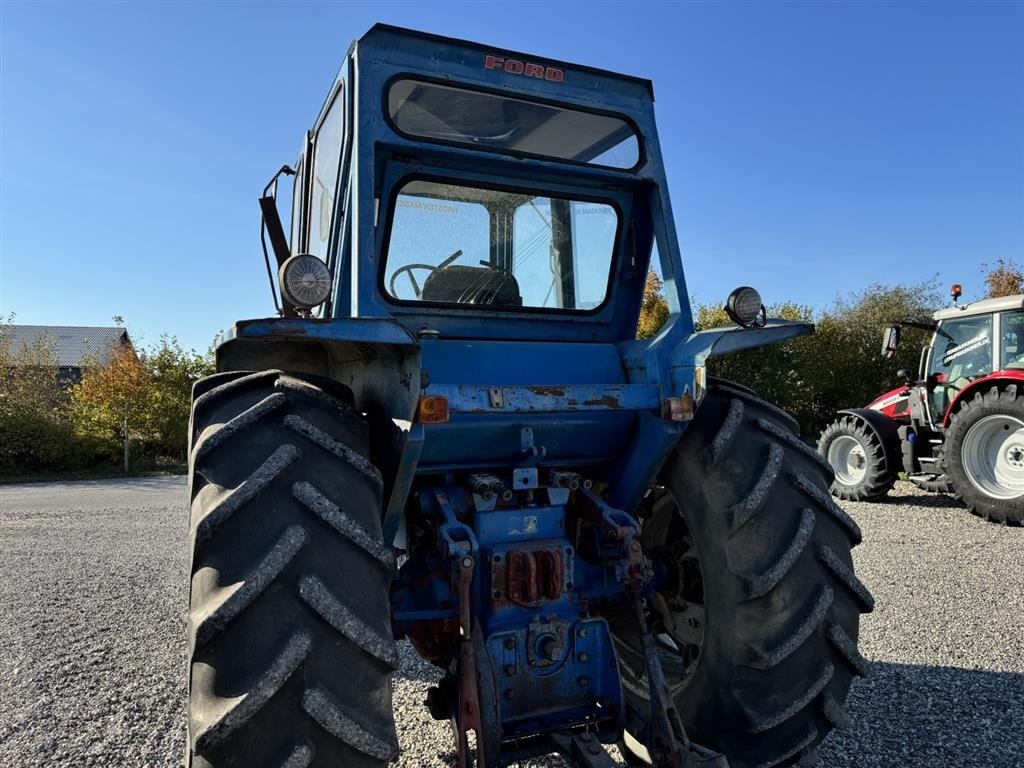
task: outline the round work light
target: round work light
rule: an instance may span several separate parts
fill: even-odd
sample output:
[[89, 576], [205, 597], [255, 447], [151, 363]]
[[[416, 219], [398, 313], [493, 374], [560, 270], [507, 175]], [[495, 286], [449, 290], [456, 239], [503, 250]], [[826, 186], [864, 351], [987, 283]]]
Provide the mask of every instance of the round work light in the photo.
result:
[[332, 275], [325, 263], [315, 256], [308, 254], [300, 254], [289, 257], [279, 268], [279, 279], [282, 295], [289, 302], [299, 307], [308, 308], [317, 306], [325, 302], [329, 296], [332, 282]]
[[747, 286], [741, 286], [730, 293], [726, 303], [725, 310], [729, 317], [736, 323], [744, 327], [760, 326], [765, 324], [765, 312], [760, 294], [754, 288]]

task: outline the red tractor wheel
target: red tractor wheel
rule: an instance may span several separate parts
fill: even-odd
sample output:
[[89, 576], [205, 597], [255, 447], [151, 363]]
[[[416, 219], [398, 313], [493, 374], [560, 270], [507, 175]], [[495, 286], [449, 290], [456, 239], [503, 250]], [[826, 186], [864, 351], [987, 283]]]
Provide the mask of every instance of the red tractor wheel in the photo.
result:
[[973, 513], [993, 522], [1016, 524], [1024, 524], [1024, 395], [1015, 384], [1003, 388], [993, 387], [983, 395], [979, 392], [953, 415], [946, 433], [946, 470], [956, 496], [964, 502]]
[[858, 501], [875, 499], [886, 495], [893, 486], [897, 477], [896, 468], [888, 466], [885, 448], [875, 432], [858, 419], [851, 416], [842, 416], [823, 431], [819, 439], [818, 450], [831, 466], [835, 474], [831, 487], [832, 494], [844, 500]]

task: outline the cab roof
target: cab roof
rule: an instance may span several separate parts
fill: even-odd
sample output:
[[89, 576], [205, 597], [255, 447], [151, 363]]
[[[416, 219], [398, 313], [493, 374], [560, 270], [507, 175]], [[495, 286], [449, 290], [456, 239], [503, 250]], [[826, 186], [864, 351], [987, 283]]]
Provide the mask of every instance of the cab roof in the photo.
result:
[[645, 89], [649, 98], [654, 100], [653, 84], [649, 79], [618, 73], [594, 67], [556, 60], [545, 57], [474, 42], [382, 23], [377, 23], [368, 30], [359, 41], [360, 43], [382, 37], [414, 38], [439, 44], [449, 47], [466, 49], [487, 53], [501, 52], [517, 59], [545, 65], [553, 65], [570, 69], [575, 72], [585, 73], [603, 78], [608, 78], [633, 83]]
[[932, 318], [937, 321], [960, 317], [988, 314], [1005, 311], [1024, 309], [1024, 294], [981, 300], [958, 306], [949, 307], [936, 311]]

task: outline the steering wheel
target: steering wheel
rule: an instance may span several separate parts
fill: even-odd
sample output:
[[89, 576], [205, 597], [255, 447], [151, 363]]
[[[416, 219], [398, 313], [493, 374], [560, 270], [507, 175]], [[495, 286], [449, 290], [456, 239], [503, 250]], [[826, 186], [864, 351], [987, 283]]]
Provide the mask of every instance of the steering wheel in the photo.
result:
[[407, 273], [416, 299], [422, 299], [422, 290], [412, 271], [418, 269], [430, 270], [424, 283], [429, 279], [431, 275], [444, 269], [463, 255], [463, 251], [460, 248], [453, 253], [436, 266], [434, 265], [422, 263], [413, 263], [402, 266], [395, 270], [390, 279], [389, 284], [390, 291], [392, 295], [397, 297], [396, 282], [397, 278], [404, 273]]

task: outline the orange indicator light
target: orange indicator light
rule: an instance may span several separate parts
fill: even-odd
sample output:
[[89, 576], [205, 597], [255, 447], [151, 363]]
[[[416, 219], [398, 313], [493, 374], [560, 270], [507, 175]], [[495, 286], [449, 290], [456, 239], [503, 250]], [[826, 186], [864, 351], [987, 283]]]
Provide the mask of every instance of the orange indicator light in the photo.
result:
[[418, 402], [415, 419], [418, 423], [430, 424], [445, 423], [449, 421], [449, 406], [447, 398], [443, 396], [421, 396]]

